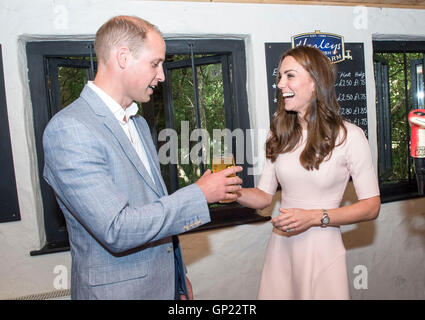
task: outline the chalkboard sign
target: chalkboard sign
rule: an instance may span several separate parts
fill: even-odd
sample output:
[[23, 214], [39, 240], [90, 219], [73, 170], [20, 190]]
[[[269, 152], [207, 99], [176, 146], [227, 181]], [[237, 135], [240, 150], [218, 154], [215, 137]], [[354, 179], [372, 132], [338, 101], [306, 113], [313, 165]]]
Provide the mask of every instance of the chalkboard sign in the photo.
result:
[[[337, 68], [338, 73], [335, 85], [337, 99], [340, 106], [340, 111], [345, 120], [355, 124], [364, 130], [366, 137], [368, 136], [367, 128], [368, 126], [367, 114], [366, 85], [363, 43], [345, 43], [345, 60], [335, 64]], [[266, 43], [265, 45], [267, 74], [268, 82], [269, 110], [271, 119], [276, 110], [276, 95], [278, 91], [276, 84], [276, 77], [279, 60], [284, 51], [291, 49], [291, 43]]]
[[20, 220], [20, 214], [16, 186], [11, 146], [6, 101], [4, 81], [3, 64], [1, 45], [0, 46], [0, 141], [1, 145], [0, 160], [0, 222], [4, 222]]

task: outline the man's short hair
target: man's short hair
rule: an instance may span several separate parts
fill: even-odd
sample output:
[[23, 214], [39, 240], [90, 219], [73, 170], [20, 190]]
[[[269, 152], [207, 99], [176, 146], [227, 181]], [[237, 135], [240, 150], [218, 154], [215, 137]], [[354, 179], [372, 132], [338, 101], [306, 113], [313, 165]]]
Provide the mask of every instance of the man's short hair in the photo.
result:
[[97, 32], [94, 44], [94, 49], [96, 53], [98, 60], [104, 63], [108, 62], [109, 55], [112, 48], [123, 45], [128, 47], [132, 54], [136, 56], [144, 41], [149, 31], [154, 31], [161, 34], [158, 28], [146, 20], [133, 16], [117, 16], [112, 18], [102, 25]]

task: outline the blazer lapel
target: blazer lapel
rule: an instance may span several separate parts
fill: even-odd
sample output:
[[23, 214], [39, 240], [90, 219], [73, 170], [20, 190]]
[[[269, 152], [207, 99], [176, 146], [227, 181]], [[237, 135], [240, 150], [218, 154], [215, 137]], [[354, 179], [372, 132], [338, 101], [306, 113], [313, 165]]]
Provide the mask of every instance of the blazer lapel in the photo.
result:
[[151, 178], [148, 172], [136, 152], [128, 138], [121, 127], [117, 120], [97, 94], [92, 90], [86, 86], [83, 91], [81, 95], [89, 104], [97, 115], [104, 117], [103, 121], [105, 126], [112, 134], [116, 139], [123, 151], [150, 188], [159, 196], [161, 196], [160, 192]]
[[156, 155], [155, 157], [156, 151], [155, 147], [149, 147], [152, 146], [148, 142], [145, 137], [148, 133], [144, 133], [137, 120], [138, 115], [137, 117], [133, 117], [135, 126], [138, 132], [140, 138], [145, 149], [151, 168], [152, 175], [156, 175], [157, 179], [155, 179], [159, 182], [157, 186], [158, 190], [162, 195], [166, 195], [167, 193], [167, 189], [163, 180], [162, 177], [161, 171], [158, 163], [159, 163], [156, 159]]
[[148, 185], [160, 196], [160, 194], [149, 174], [136, 152], [116, 119], [112, 116], [106, 118], [104, 123], [105, 125], [115, 137], [122, 148], [124, 152], [137, 170], [142, 176]]

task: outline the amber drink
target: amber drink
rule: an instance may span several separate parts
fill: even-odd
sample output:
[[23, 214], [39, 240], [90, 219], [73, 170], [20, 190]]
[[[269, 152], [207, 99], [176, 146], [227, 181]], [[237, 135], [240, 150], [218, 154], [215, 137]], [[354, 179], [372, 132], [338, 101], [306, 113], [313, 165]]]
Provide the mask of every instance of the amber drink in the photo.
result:
[[[223, 153], [225, 154], [217, 155], [213, 156], [212, 163], [212, 169], [213, 173], [215, 173], [226, 169], [230, 167], [234, 167], [235, 165], [233, 154], [229, 153], [231, 154]], [[222, 203], [227, 203], [234, 202], [234, 200], [223, 200], [218, 202]], [[232, 174], [227, 177], [235, 177], [236, 175], [237, 174]]]

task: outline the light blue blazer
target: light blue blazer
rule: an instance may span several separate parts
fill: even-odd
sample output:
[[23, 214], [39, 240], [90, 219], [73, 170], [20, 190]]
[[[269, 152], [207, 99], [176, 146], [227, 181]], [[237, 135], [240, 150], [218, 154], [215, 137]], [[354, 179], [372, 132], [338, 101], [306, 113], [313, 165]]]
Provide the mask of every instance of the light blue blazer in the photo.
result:
[[54, 116], [46, 127], [43, 137], [43, 144], [45, 156], [44, 177], [55, 192], [58, 203], [65, 216], [70, 244], [72, 261], [71, 280], [71, 299], [174, 299], [176, 294], [186, 292], [184, 277], [185, 271], [176, 235], [209, 222], [210, 218], [207, 202], [200, 188], [195, 183], [167, 196], [167, 190], [161, 175], [158, 157], [147, 123], [141, 116], [136, 116], [135, 123], [151, 164], [152, 173], [158, 177], [156, 184], [151, 178], [115, 117], [93, 90], [86, 86], [77, 100]]

